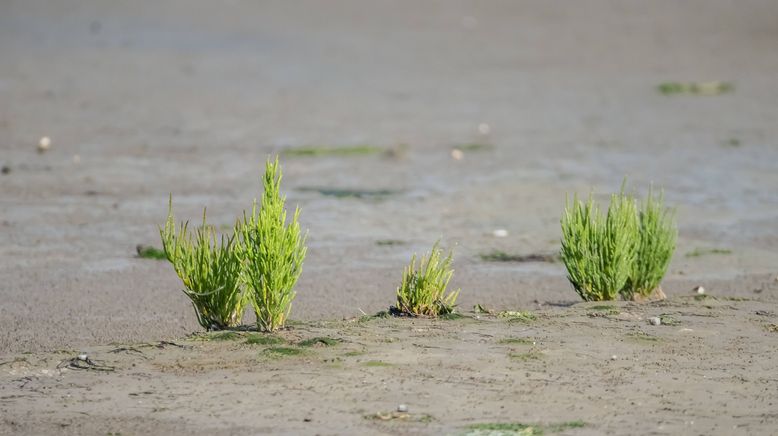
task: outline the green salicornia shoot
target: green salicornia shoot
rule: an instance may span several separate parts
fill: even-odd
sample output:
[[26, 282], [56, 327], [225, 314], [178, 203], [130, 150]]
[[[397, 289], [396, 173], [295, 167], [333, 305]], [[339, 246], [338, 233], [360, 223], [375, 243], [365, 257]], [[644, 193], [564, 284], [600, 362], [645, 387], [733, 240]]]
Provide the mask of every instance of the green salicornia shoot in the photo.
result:
[[191, 299], [199, 324], [209, 330], [230, 328], [240, 324], [246, 302], [245, 295], [241, 288], [240, 279], [242, 263], [236, 249], [236, 241], [233, 236], [218, 238], [214, 227], [206, 223], [206, 214], [204, 209], [202, 226], [190, 233], [187, 222], [182, 222], [177, 229], [172, 210], [172, 196], [171, 196], [168, 216], [165, 224], [160, 230], [164, 253], [185, 286], [183, 292]]
[[611, 202], [606, 215], [601, 213], [591, 196], [586, 203], [579, 201], [576, 195], [571, 205], [567, 203], [561, 222], [562, 228], [562, 241], [561, 258], [567, 269], [569, 280], [582, 299], [588, 301], [611, 300], [616, 298], [624, 287], [630, 275], [636, 255], [637, 244], [639, 240], [636, 203], [632, 197], [624, 194], [623, 189], [620, 194], [611, 196]]
[[656, 198], [653, 193], [653, 189], [649, 189], [648, 196], [642, 204], [639, 213], [639, 240], [636, 257], [628, 280], [622, 292], [624, 298], [629, 299], [636, 295], [647, 297], [657, 289], [666, 272], [676, 247], [677, 229], [674, 218], [674, 211], [664, 207], [664, 197], [662, 193]]
[[455, 307], [455, 302], [459, 294], [459, 290], [446, 294], [446, 289], [453, 274], [451, 266], [453, 258], [453, 252], [449, 252], [448, 256], [444, 258], [436, 242], [428, 255], [423, 255], [417, 265], [416, 254], [404, 271], [402, 281], [397, 290], [397, 310], [405, 314], [435, 316], [452, 313]]
[[274, 161], [267, 160], [263, 182], [264, 192], [258, 209], [255, 201], [250, 215], [244, 214], [243, 221], [236, 226], [236, 232], [240, 238], [239, 250], [244, 263], [243, 275], [257, 319], [257, 326], [260, 331], [273, 331], [284, 326], [290, 312], [295, 295], [294, 287], [302, 271], [303, 261], [306, 255], [305, 236], [301, 235], [300, 226], [298, 221], [300, 210], [296, 209], [288, 224], [285, 206], [285, 196], [280, 195], [280, 186], [282, 174], [277, 157]]

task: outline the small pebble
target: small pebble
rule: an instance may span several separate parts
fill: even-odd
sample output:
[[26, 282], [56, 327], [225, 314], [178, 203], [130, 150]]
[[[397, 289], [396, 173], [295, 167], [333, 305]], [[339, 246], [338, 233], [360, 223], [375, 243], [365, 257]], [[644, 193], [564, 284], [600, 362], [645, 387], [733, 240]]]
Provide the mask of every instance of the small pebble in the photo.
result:
[[478, 130], [480, 134], [485, 135], [489, 135], [491, 130], [489, 124], [485, 123], [480, 123], [478, 126]]
[[703, 286], [698, 286], [694, 288], [694, 291], [695, 293], [700, 295], [705, 294], [705, 290]]
[[45, 152], [49, 150], [51, 145], [51, 139], [47, 136], [43, 136], [39, 141], [37, 149], [41, 153]]
[[403, 404], [399, 404], [397, 408], [397, 411], [401, 413], [406, 413], [408, 412], [408, 408], [407, 405]]
[[8, 165], [3, 165], [1, 169], [0, 167], [0, 172], [4, 175], [6, 175], [10, 173], [11, 171], [11, 167]]
[[653, 317], [649, 318], [649, 323], [652, 325], [657, 326], [661, 325], [661, 319], [658, 317]]
[[611, 360], [615, 360], [614, 361], [618, 359], [618, 356], [616, 355], [612, 355], [611, 358]]
[[451, 157], [456, 160], [462, 160], [464, 156], [464, 154], [461, 150], [457, 149], [453, 149], [451, 152]]
[[88, 359], [88, 355], [86, 354], [79, 354], [78, 356], [78, 360], [85, 361]]
[[509, 236], [508, 235], [508, 231], [505, 229], [496, 229], [493, 231], [493, 235], [500, 238]]

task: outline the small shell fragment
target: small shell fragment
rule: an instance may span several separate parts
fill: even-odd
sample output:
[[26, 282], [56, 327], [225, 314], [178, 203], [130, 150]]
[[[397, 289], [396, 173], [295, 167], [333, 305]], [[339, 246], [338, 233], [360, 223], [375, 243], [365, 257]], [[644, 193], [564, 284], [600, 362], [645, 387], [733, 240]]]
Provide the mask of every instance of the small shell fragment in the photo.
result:
[[700, 295], [705, 294], [705, 290], [703, 286], [698, 286], [694, 288], [694, 291], [695, 293]]
[[49, 150], [51, 145], [51, 139], [47, 136], [43, 136], [39, 141], [37, 148], [38, 152], [41, 153], [45, 152]]
[[495, 229], [493, 232], [493, 236], [496, 237], [500, 238], [507, 237], [508, 235], [508, 231], [505, 229]]
[[649, 318], [649, 323], [654, 326], [658, 326], [661, 325], [661, 318], [657, 317], [653, 317]]
[[399, 404], [397, 408], [397, 411], [401, 413], [407, 413], [408, 411], [408, 406], [404, 404]]
[[79, 354], [78, 356], [78, 360], [83, 361], [87, 361], [88, 357], [88, 355], [86, 354]]

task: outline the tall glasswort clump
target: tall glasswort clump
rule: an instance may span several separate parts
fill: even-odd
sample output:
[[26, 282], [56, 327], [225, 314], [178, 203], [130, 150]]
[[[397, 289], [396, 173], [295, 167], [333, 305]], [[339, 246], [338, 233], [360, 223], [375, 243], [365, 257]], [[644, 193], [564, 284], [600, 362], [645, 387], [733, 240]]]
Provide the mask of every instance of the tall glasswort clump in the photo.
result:
[[653, 189], [649, 188], [648, 196], [642, 204], [638, 214], [639, 230], [639, 238], [636, 257], [628, 279], [621, 293], [624, 298], [630, 299], [636, 296], [646, 298], [659, 289], [659, 285], [666, 272], [676, 247], [677, 231], [673, 209], [665, 208], [663, 192], [656, 198], [653, 193]]
[[302, 266], [306, 253], [305, 241], [306, 237], [301, 235], [298, 219], [300, 210], [296, 209], [288, 224], [285, 206], [285, 196], [280, 195], [280, 186], [282, 175], [277, 156], [274, 161], [267, 160], [263, 182], [264, 191], [258, 208], [255, 200], [250, 216], [244, 213], [243, 221], [236, 226], [236, 232], [240, 237], [239, 250], [244, 263], [242, 277], [247, 286], [256, 316], [258, 329], [262, 331], [273, 331], [285, 325], [295, 296], [294, 287], [302, 271]]

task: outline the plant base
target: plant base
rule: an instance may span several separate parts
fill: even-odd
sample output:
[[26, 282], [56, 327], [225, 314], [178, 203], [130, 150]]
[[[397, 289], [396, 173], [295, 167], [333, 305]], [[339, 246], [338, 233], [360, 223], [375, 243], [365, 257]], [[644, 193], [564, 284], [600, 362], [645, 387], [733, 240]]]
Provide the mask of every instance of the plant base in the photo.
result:
[[652, 293], [647, 296], [643, 296], [638, 294], [632, 294], [632, 301], [638, 302], [642, 302], [661, 301], [667, 298], [661, 287], [656, 287]]

